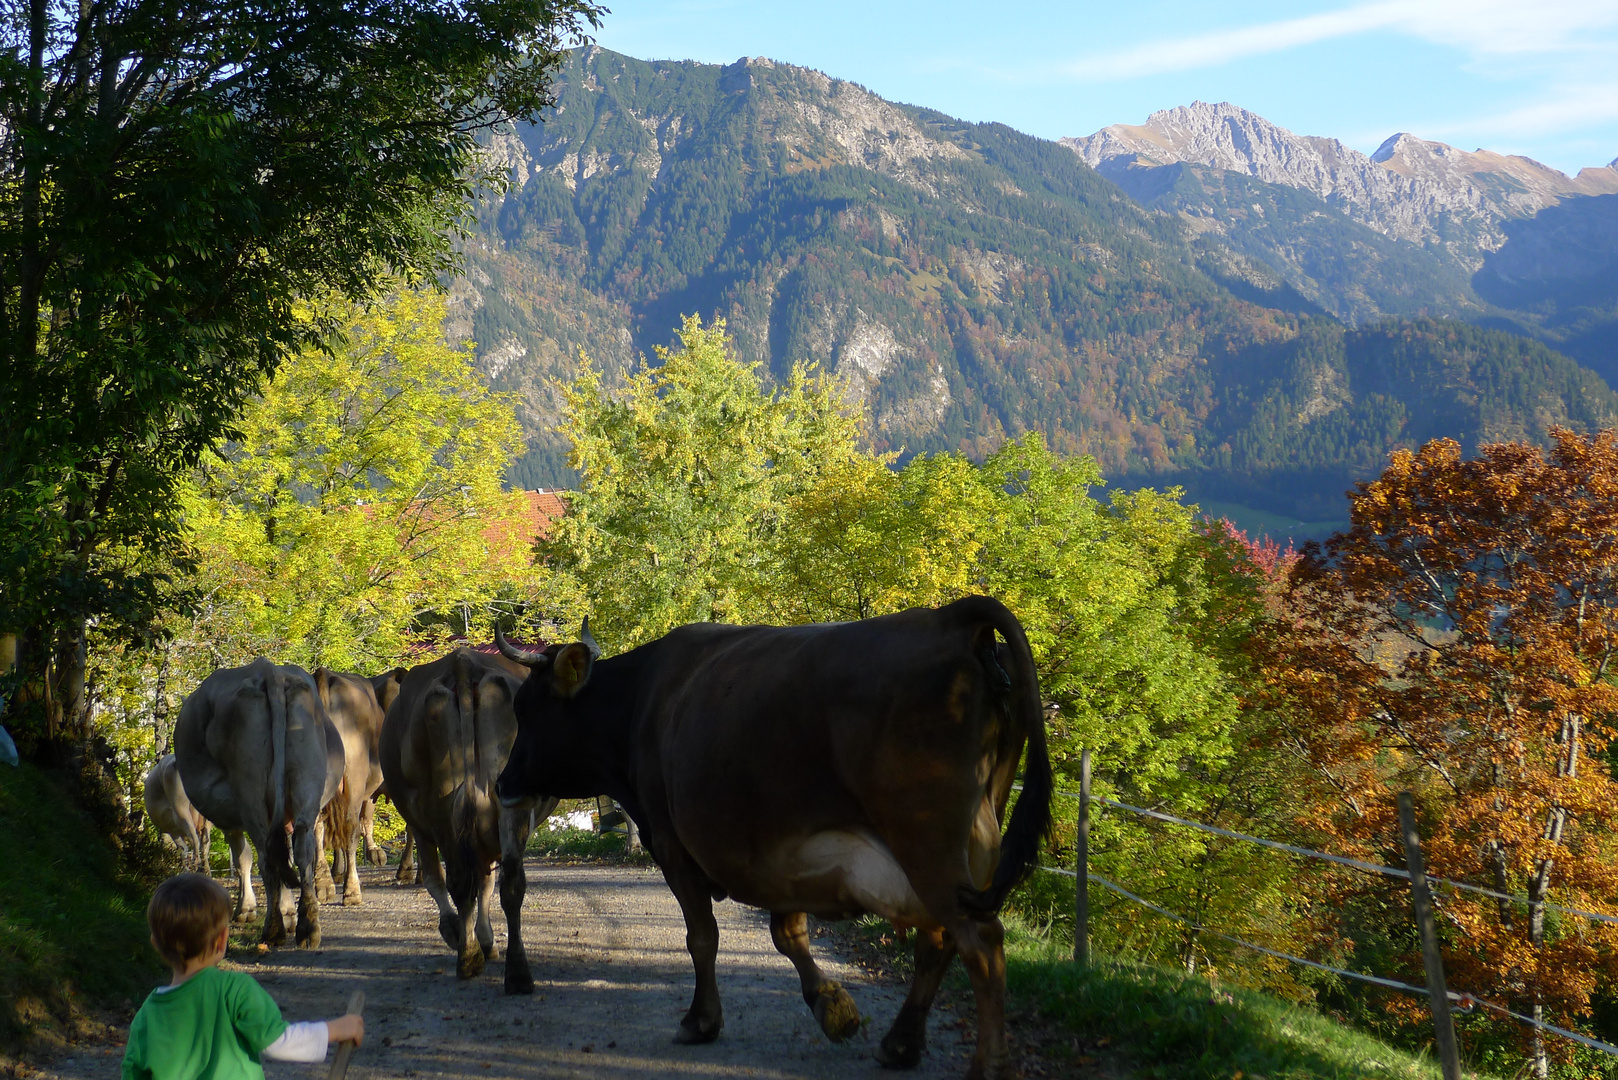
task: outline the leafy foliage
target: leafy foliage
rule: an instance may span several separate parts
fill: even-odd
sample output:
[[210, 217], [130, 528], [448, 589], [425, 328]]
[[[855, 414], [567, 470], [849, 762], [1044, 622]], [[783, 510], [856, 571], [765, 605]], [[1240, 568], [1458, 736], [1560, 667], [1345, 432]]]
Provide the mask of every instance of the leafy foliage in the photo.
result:
[[491, 175], [481, 165], [478, 134], [543, 107], [562, 48], [600, 15], [587, 0], [496, 0], [471, 6], [423, 0], [382, 4], [209, 2], [179, 7], [155, 0], [70, 4], [47, 0], [14, 0], [0, 16], [0, 335], [5, 351], [0, 410], [0, 626], [30, 632], [25, 660], [41, 683], [51, 733], [83, 723], [84, 625], [97, 615], [139, 631], [166, 597], [147, 555], [170, 556], [179, 544], [174, 484], [223, 435], [264, 378], [294, 351], [318, 344], [331, 326], [300, 313], [298, 300], [331, 293], [350, 301], [365, 299], [393, 274], [426, 280], [456, 266], [452, 245], [468, 196]]
[[[1394, 841], [1393, 789], [1417, 791], [1430, 872], [1508, 893], [1510, 902], [1449, 893], [1440, 902], [1450, 984], [1571, 1027], [1589, 1012], [1592, 995], [1615, 976], [1612, 927], [1560, 918], [1544, 906], [1549, 898], [1589, 910], [1610, 910], [1618, 891], [1610, 813], [1618, 788], [1606, 763], [1618, 694], [1609, 669], [1618, 641], [1618, 502], [1618, 446], [1611, 431], [1588, 437], [1559, 429], [1550, 453], [1517, 442], [1488, 445], [1468, 461], [1453, 440], [1433, 440], [1418, 452], [1400, 451], [1379, 479], [1356, 486], [1351, 530], [1308, 552], [1293, 574], [1290, 600], [1298, 620], [1297, 633], [1279, 641], [1268, 669], [1290, 718], [1290, 738], [1307, 754], [1321, 783], [1310, 822], [1341, 847], [1376, 853]], [[1403, 963], [1419, 973], [1419, 961], [1406, 949]]]
[[[576, 597], [564, 622], [588, 612], [599, 639], [613, 652], [635, 647], [689, 621], [802, 623], [867, 617], [985, 592], [1003, 599], [1025, 624], [1051, 714], [1049, 741], [1057, 772], [1074, 790], [1081, 747], [1097, 752], [1105, 793], [1243, 827], [1284, 816], [1285, 769], [1264, 764], [1265, 748], [1238, 705], [1247, 637], [1265, 621], [1264, 572], [1227, 530], [1202, 527], [1175, 495], [1146, 490], [1096, 499], [1101, 477], [1093, 460], [1062, 461], [1036, 434], [1010, 444], [978, 466], [959, 453], [916, 456], [900, 469], [857, 443], [858, 425], [844, 410], [835, 383], [797, 371], [779, 391], [766, 390], [756, 365], [735, 356], [721, 326], [701, 327], [693, 318], [681, 328], [682, 349], [664, 352], [661, 367], [632, 376], [622, 396], [608, 395], [591, 369], [570, 388], [567, 427], [582, 485], [559, 529], [540, 549], [558, 594]], [[1307, 919], [1274, 912], [1291, 872], [1283, 862], [1253, 869], [1227, 847], [1109, 817], [1097, 827], [1098, 867], [1173, 907], [1282, 946], [1314, 930]], [[1219, 946], [1170, 933], [1121, 908], [1104, 920], [1104, 944], [1197, 965], [1211, 962], [1242, 977], [1304, 993], [1285, 972]], [[1036, 881], [1018, 901], [1039, 919], [1071, 919], [1072, 894]], [[1062, 803], [1054, 858], [1066, 858], [1076, 806]]]

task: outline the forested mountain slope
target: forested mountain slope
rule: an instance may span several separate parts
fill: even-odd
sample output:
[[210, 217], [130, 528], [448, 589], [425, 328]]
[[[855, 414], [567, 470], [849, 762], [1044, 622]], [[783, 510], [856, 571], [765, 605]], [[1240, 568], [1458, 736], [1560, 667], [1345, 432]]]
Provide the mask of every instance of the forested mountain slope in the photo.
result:
[[1618, 416], [1618, 398], [1566, 359], [1508, 336], [1438, 323], [1350, 334], [1243, 252], [1198, 243], [1180, 219], [1146, 210], [1063, 147], [995, 125], [975, 125], [880, 99], [856, 85], [757, 58], [722, 67], [682, 62], [647, 63], [595, 48], [573, 54], [553, 112], [492, 145], [512, 170], [512, 189], [485, 202], [453, 309], [452, 328], [470, 333], [495, 384], [521, 392], [530, 450], [514, 479], [528, 485], [566, 482], [556, 397], [547, 380], [572, 374], [581, 348], [611, 374], [668, 339], [682, 312], [725, 317], [742, 353], [777, 374], [804, 360], [833, 369], [871, 410], [875, 443], [907, 452], [955, 449], [979, 456], [1009, 434], [1037, 427], [1063, 452], [1094, 454], [1111, 478], [1186, 483], [1197, 491], [1232, 491], [1285, 513], [1332, 501], [1394, 444], [1422, 436], [1434, 400], [1446, 401], [1443, 432], [1471, 441], [1517, 431], [1536, 436], [1555, 421], [1584, 426]]

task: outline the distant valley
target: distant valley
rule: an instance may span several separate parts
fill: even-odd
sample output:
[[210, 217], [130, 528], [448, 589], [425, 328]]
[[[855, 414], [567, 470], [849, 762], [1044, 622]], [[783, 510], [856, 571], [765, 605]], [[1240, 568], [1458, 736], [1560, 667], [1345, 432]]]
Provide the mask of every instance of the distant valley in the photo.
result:
[[[886, 101], [854, 84], [758, 58], [726, 66], [637, 60], [594, 47], [573, 53], [545, 122], [522, 126], [490, 143], [513, 183], [481, 206], [465, 277], [452, 289], [452, 332], [472, 337], [494, 385], [518, 393], [529, 450], [512, 479], [529, 487], [569, 482], [553, 380], [572, 376], [582, 349], [612, 378], [668, 340], [682, 312], [725, 318], [743, 356], [777, 375], [799, 361], [823, 364], [870, 413], [874, 444], [906, 454], [950, 449], [980, 456], [1008, 436], [1037, 428], [1063, 452], [1093, 454], [1116, 483], [1182, 484], [1194, 497], [1307, 522], [1340, 518], [1344, 488], [1377, 470], [1390, 449], [1444, 433], [1464, 441], [1540, 436], [1556, 422], [1582, 428], [1618, 423], [1618, 397], [1593, 373], [1613, 366], [1601, 314], [1614, 277], [1600, 268], [1618, 246], [1601, 239], [1609, 202], [1599, 170], [1576, 178], [1590, 193], [1495, 179], [1450, 161], [1471, 187], [1458, 192], [1339, 147], [1328, 152], [1272, 126], [1268, 151], [1250, 152], [1228, 106], [1196, 106], [1176, 130], [1110, 129], [1063, 145]], [[1412, 140], [1398, 160], [1422, 161]]]

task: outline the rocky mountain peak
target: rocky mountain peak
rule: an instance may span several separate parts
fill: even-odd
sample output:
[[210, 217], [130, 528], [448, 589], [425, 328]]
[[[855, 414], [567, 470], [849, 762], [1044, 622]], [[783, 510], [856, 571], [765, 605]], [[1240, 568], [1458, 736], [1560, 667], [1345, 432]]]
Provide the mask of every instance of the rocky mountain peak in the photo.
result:
[[1584, 170], [1575, 179], [1529, 158], [1481, 150], [1470, 152], [1402, 132], [1391, 136], [1369, 157], [1330, 138], [1300, 136], [1236, 105], [1197, 103], [1152, 113], [1143, 125], [1112, 125], [1086, 137], [1060, 140], [1099, 172], [1117, 177], [1121, 171], [1183, 163], [1224, 170], [1310, 191], [1354, 218], [1393, 238], [1424, 243], [1453, 233], [1441, 219], [1464, 225], [1485, 251], [1503, 242], [1502, 220], [1529, 216], [1570, 196], [1618, 193], [1618, 165]]

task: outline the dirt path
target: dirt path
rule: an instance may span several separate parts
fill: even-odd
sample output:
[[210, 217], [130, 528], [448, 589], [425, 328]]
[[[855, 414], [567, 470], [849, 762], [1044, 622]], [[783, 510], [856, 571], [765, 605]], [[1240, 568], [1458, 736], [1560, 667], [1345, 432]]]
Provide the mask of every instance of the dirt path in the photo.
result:
[[[454, 977], [455, 960], [436, 932], [436, 910], [424, 888], [388, 885], [392, 870], [363, 872], [364, 905], [355, 909], [326, 904], [322, 911], [323, 948], [310, 954], [291, 949], [226, 961], [257, 977], [291, 1020], [323, 1018], [340, 1012], [353, 989], [366, 991], [367, 1040], [349, 1073], [359, 1078], [628, 1078], [755, 1077], [786, 1080], [884, 1076], [872, 1054], [902, 1002], [903, 988], [874, 981], [818, 940], [817, 957], [828, 977], [844, 982], [868, 1021], [865, 1031], [841, 1046], [829, 1043], [802, 1001], [793, 968], [771, 945], [767, 915], [729, 902], [715, 905], [720, 931], [719, 979], [725, 1014], [725, 1030], [716, 1044], [680, 1047], [671, 1038], [692, 994], [692, 973], [679, 909], [655, 869], [531, 862], [523, 928], [537, 989], [531, 998], [502, 994], [503, 962], [491, 963], [480, 978], [463, 984]], [[973, 1042], [942, 1007], [933, 1013], [927, 1056], [910, 1076], [923, 1080], [964, 1075]], [[90, 1080], [118, 1077], [122, 1046], [80, 1046], [38, 1076]], [[327, 1068], [266, 1063], [269, 1077], [324, 1078]], [[503, 957], [504, 923], [496, 907], [495, 926]]]

